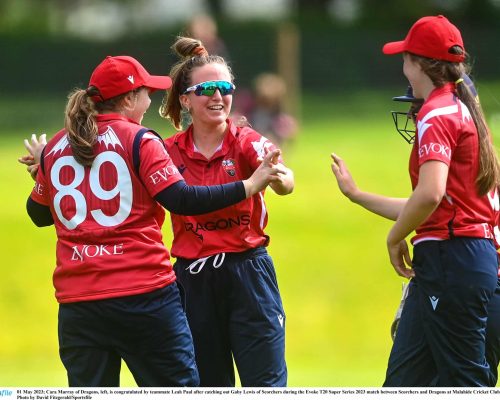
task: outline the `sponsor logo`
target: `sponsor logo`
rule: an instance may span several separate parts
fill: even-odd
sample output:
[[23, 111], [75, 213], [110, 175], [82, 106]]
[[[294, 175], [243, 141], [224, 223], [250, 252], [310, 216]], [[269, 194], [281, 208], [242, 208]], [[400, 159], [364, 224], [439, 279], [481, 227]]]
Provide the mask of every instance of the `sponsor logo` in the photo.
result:
[[435, 296], [429, 296], [429, 300], [430, 299], [433, 310], [436, 310], [436, 308], [438, 304], [439, 300], [440, 299]]
[[156, 185], [159, 182], [163, 181], [167, 181], [169, 176], [175, 175], [179, 174], [179, 170], [173, 165], [168, 165], [166, 167], [156, 171], [148, 177], [151, 179], [152, 183]]
[[451, 152], [450, 148], [442, 144], [438, 143], [431, 142], [431, 143], [421, 145], [419, 148], [419, 157], [422, 157], [431, 154], [437, 154], [445, 156], [447, 159], [451, 159]]
[[489, 223], [485, 223], [481, 224], [483, 227], [484, 234], [484, 238], [490, 239], [494, 239], [495, 237], [495, 233], [493, 229], [493, 233]]
[[106, 256], [124, 255], [123, 247], [123, 243], [120, 244], [110, 245], [92, 245], [72, 246], [73, 252], [71, 259], [73, 261], [83, 261], [88, 258], [92, 258]]
[[236, 226], [246, 226], [250, 224], [251, 219], [249, 214], [245, 214], [234, 218], [222, 218], [215, 221], [210, 221], [199, 223], [194, 224], [189, 222], [184, 224], [186, 232], [191, 232], [195, 235], [201, 240], [203, 240], [203, 232], [209, 231], [224, 230], [230, 229]]
[[130, 84], [134, 84], [134, 76], [132, 75], [128, 76], [127, 79], [132, 83]]
[[43, 195], [44, 189], [44, 185], [40, 184], [41, 183], [36, 182], [34, 187], [34, 191], [39, 195]]
[[235, 159], [227, 159], [222, 161], [222, 166], [224, 170], [229, 176], [234, 177], [236, 173]]
[[284, 322], [284, 318], [282, 314], [278, 314], [277, 317], [281, 327], [283, 327]]

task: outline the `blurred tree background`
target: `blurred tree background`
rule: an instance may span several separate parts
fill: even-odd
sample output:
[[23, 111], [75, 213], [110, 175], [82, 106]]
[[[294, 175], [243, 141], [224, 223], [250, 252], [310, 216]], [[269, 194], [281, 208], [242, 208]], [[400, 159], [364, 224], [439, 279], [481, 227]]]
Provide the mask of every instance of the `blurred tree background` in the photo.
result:
[[[3, 140], [0, 149], [0, 265], [0, 319], [0, 385], [24, 386], [65, 385], [64, 371], [57, 354], [57, 307], [50, 279], [54, 263], [54, 229], [36, 229], [26, 215], [24, 204], [33, 184], [15, 158], [23, 153], [22, 140], [34, 132], [46, 132], [49, 137], [62, 126], [66, 95], [74, 87], [86, 87], [93, 68], [107, 55], [127, 54], [138, 58], [152, 74], [166, 74], [176, 59], [169, 48], [178, 34], [186, 31], [189, 22], [197, 15], [210, 15], [215, 20], [224, 51], [236, 74], [235, 104], [242, 100], [260, 72], [276, 72], [285, 78], [288, 96], [287, 109], [301, 121], [300, 133], [284, 152], [287, 164], [295, 171], [296, 188], [292, 196], [265, 196], [271, 217], [267, 230], [271, 237], [270, 252], [274, 258], [287, 315], [287, 359], [291, 386], [376, 386], [382, 384], [390, 345], [389, 328], [400, 298], [400, 280], [387, 262], [385, 238], [392, 223], [362, 210], [339, 195], [329, 167], [329, 152], [334, 151], [345, 158], [362, 189], [397, 197], [408, 196], [407, 160], [410, 147], [395, 133], [389, 113], [393, 96], [403, 94], [407, 84], [402, 72], [401, 56], [386, 57], [380, 51], [385, 42], [403, 39], [411, 25], [421, 16], [444, 14], [462, 30], [482, 102], [497, 142], [500, 129], [500, 54], [497, 50], [500, 37], [500, 0], [0, 0], [0, 134]], [[162, 93], [155, 93], [144, 123], [166, 137], [174, 131], [156, 112]], [[164, 223], [165, 244], [170, 245], [170, 223]], [[123, 385], [134, 385], [130, 376]]]
[[399, 64], [389, 57], [381, 57], [381, 47], [386, 41], [402, 39], [413, 22], [423, 15], [444, 14], [462, 29], [476, 76], [481, 79], [490, 79], [497, 76], [500, 65], [500, 56], [496, 50], [500, 33], [500, 0], [197, 0], [3, 0], [0, 4], [0, 45], [3, 51], [0, 57], [0, 86], [3, 92], [66, 92], [73, 86], [84, 82], [92, 68], [105, 56], [126, 53], [137, 57], [156, 73], [167, 71], [174, 60], [169, 48], [176, 34], [183, 32], [189, 20], [198, 13], [211, 14], [216, 20], [221, 38], [225, 41], [239, 84], [247, 87], [258, 72], [278, 70], [278, 35], [284, 26], [293, 26], [298, 39], [298, 60], [290, 60], [299, 66], [298, 82], [304, 91], [330, 92], [363, 87], [383, 87], [400, 84], [403, 79]]

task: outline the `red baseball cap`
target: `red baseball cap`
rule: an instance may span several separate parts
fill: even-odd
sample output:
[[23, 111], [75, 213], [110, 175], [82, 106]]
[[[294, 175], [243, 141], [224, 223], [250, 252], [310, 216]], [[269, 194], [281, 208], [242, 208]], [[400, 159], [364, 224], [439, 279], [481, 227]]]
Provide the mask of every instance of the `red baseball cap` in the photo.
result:
[[[436, 16], [429, 16], [419, 19], [411, 28], [403, 41], [391, 42], [385, 44], [382, 50], [384, 54], [396, 54], [406, 52], [433, 59], [455, 62], [461, 62], [465, 60], [465, 51], [461, 34], [457, 27], [450, 22], [446, 17], [440, 15]], [[449, 49], [457, 44], [464, 50], [463, 54], [450, 54]]]
[[103, 101], [128, 92], [143, 86], [155, 90], [161, 89], [165, 90], [172, 86], [172, 79], [168, 76], [158, 76], [150, 75], [142, 65], [135, 59], [129, 56], [107, 56], [95, 69], [92, 74], [89, 82], [89, 86], [94, 86], [100, 91], [101, 95], [98, 99]]

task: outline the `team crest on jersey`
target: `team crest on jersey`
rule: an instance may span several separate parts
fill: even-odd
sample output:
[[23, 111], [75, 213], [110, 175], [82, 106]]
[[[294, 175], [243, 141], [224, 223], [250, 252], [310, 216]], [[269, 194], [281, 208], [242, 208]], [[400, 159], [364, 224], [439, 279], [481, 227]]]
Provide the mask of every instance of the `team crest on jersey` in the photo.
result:
[[229, 176], [234, 177], [236, 173], [235, 160], [233, 159], [226, 159], [222, 161], [222, 166], [225, 171]]

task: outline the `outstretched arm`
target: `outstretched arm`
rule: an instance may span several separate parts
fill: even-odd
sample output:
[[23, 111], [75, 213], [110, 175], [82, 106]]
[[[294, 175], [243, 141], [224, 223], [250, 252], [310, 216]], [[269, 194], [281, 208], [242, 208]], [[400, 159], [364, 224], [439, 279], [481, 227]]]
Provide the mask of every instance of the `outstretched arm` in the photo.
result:
[[279, 150], [274, 150], [265, 156], [260, 165], [248, 179], [240, 181], [218, 185], [208, 186], [189, 186], [182, 180], [168, 187], [156, 195], [155, 198], [161, 205], [169, 211], [181, 215], [196, 215], [203, 214], [221, 209], [237, 203], [265, 189], [268, 184], [278, 181], [285, 172], [280, 164], [275, 165], [275, 161], [280, 154]]
[[332, 152], [331, 156], [333, 160], [331, 165], [332, 171], [336, 179], [340, 190], [348, 199], [369, 211], [388, 219], [392, 220], [396, 220], [409, 199], [403, 198], [396, 198], [388, 197], [368, 192], [361, 191], [357, 186], [344, 160]]

